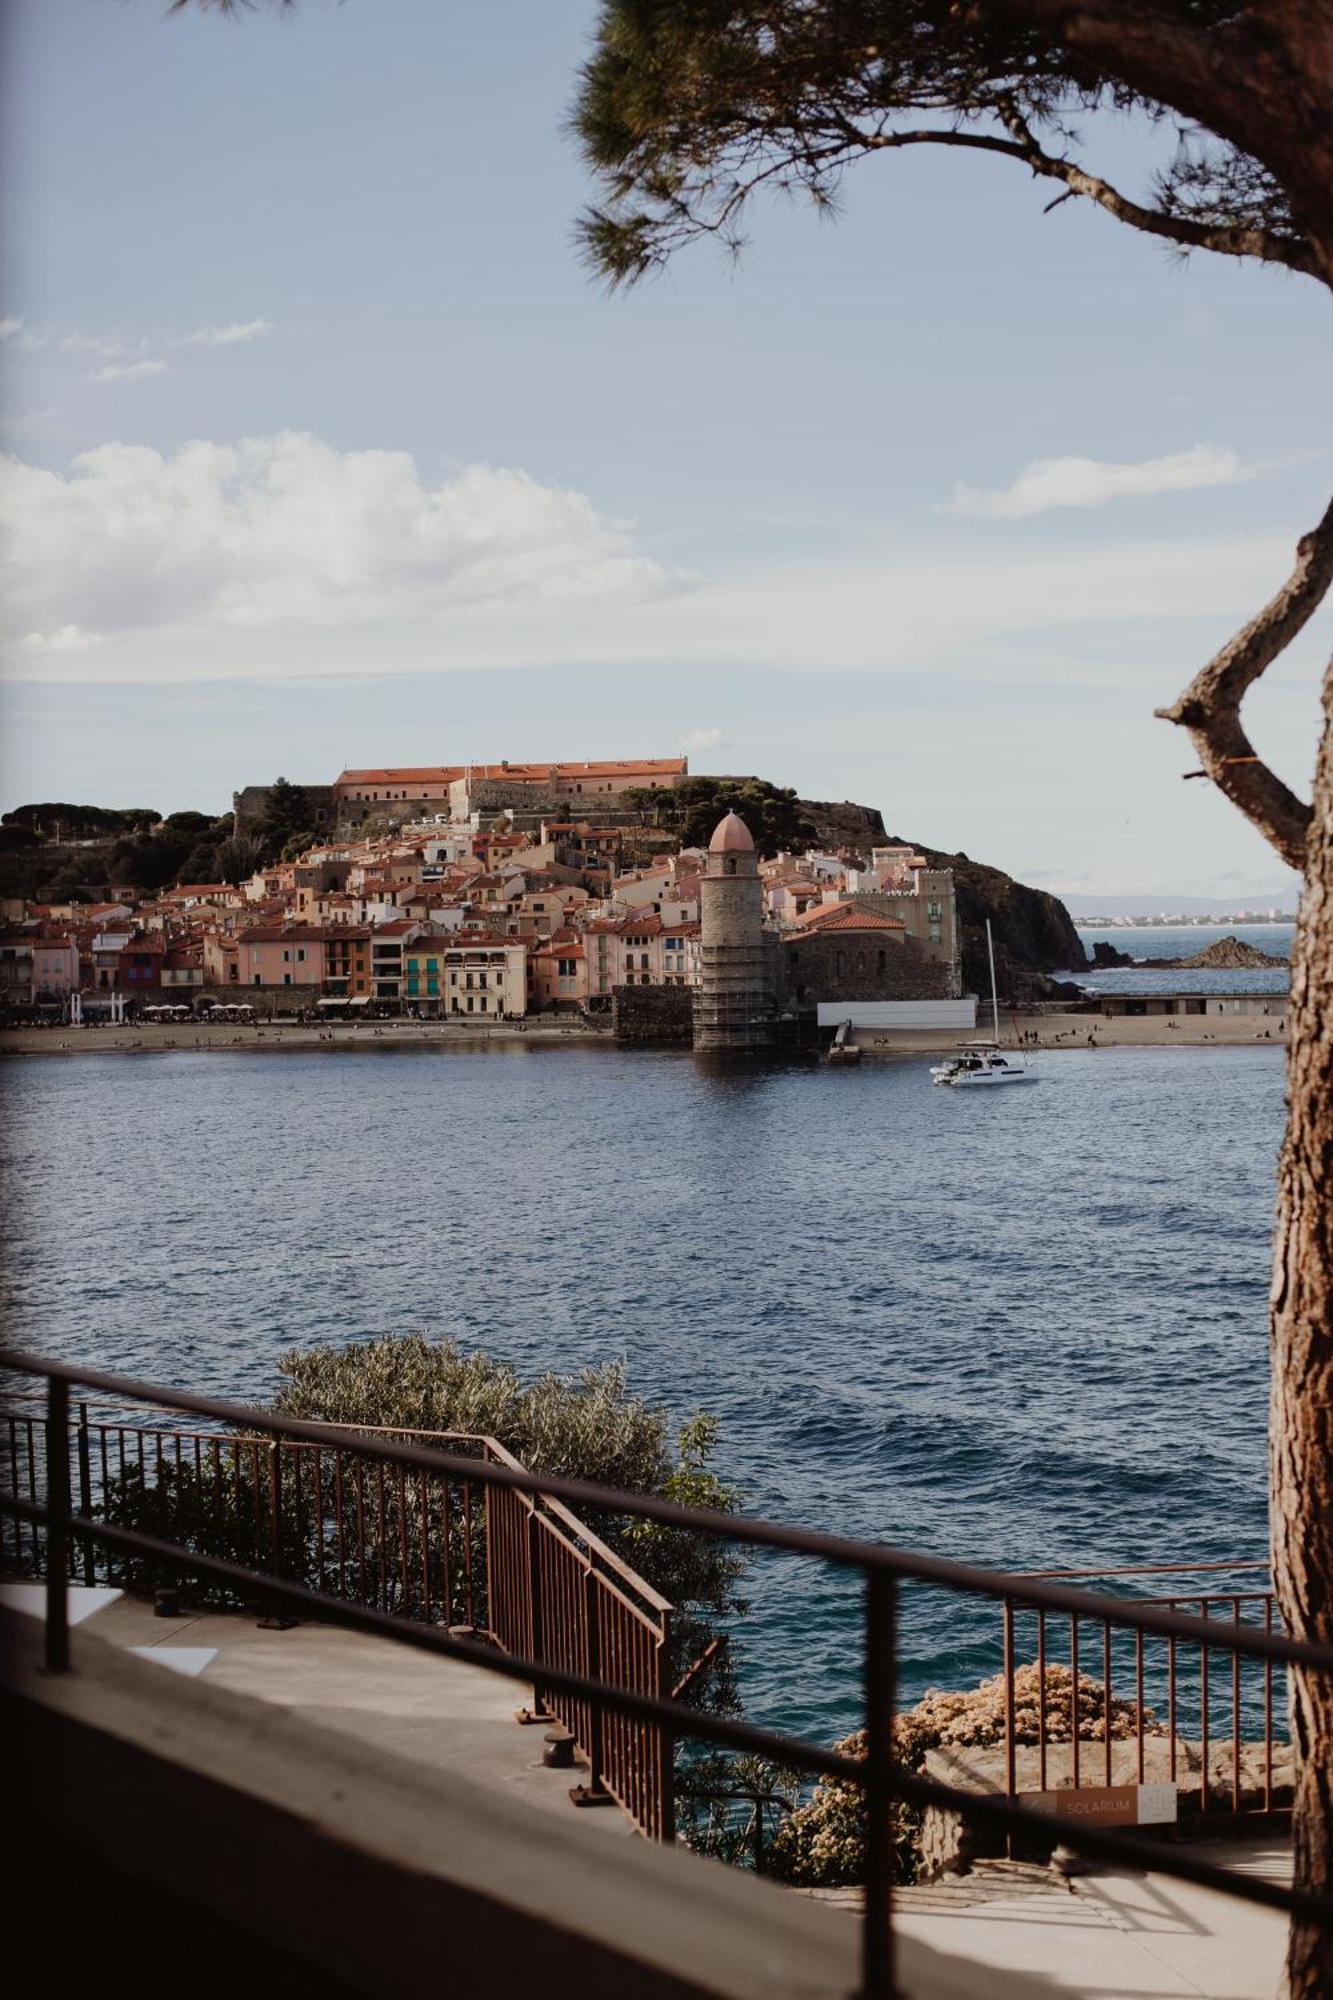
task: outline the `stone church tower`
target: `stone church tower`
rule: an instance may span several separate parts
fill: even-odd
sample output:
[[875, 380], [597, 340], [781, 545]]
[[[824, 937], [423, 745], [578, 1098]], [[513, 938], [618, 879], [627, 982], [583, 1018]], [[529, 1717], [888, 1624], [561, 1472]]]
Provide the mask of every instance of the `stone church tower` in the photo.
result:
[[734, 812], [729, 812], [712, 834], [701, 884], [701, 983], [695, 1020], [695, 1048], [744, 1050], [767, 1047], [772, 1039], [773, 1004], [772, 963], [763, 930], [763, 899], [754, 842], [746, 825]]

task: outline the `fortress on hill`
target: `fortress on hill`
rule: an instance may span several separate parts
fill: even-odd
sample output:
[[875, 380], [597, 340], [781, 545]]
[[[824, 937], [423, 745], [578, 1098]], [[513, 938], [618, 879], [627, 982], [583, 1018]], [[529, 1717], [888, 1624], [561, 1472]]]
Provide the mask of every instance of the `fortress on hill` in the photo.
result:
[[[445, 815], [458, 822], [474, 815], [508, 812], [577, 818], [594, 808], [614, 807], [617, 795], [632, 789], [675, 788], [688, 774], [688, 759], [681, 758], [556, 762], [509, 762], [423, 767], [381, 767], [344, 770], [331, 785], [304, 785], [317, 824], [312, 830], [322, 832], [361, 824]], [[263, 818], [269, 790], [267, 785], [249, 785], [233, 795], [236, 832], [245, 833]]]

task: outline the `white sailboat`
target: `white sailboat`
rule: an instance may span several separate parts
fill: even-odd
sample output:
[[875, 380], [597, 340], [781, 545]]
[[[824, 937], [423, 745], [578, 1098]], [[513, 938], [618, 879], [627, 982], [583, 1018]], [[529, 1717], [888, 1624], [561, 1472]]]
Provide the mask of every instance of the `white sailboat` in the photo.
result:
[[992, 997], [993, 1039], [971, 1041], [959, 1045], [959, 1055], [931, 1067], [932, 1084], [956, 1088], [989, 1088], [1019, 1084], [1033, 1084], [1041, 1079], [1029, 1069], [1025, 1054], [1016, 1060], [1001, 1051], [997, 989], [991, 924], [987, 919], [986, 928]]

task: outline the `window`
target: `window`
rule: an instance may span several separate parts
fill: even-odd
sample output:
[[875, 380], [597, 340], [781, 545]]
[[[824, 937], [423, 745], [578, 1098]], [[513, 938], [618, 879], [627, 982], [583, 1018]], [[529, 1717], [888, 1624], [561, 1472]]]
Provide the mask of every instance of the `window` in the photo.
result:
[[291, 986], [292, 982], [292, 975], [289, 973], [284, 973], [283, 978], [283, 982], [284, 986]]
[[887, 962], [886, 952], [882, 949], [877, 952], [877, 972], [882, 975], [886, 972]]
[[304, 962], [306, 958], [306, 953], [305, 948], [297, 948], [297, 962]]

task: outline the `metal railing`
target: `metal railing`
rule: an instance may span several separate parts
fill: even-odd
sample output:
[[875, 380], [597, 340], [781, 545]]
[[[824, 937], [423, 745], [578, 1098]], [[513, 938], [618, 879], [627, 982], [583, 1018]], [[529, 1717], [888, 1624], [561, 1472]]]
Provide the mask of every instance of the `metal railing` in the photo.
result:
[[[269, 1440], [329, 1447], [328, 1428], [98, 1371], [11, 1353], [0, 1366], [46, 1379], [46, 1497], [14, 1491], [0, 1498], [0, 1511], [44, 1535], [46, 1665], [54, 1673], [70, 1666], [66, 1582], [75, 1553], [92, 1544], [125, 1557], [201, 1574], [244, 1598], [474, 1664], [572, 1704], [581, 1704], [603, 1732], [633, 1723], [658, 1730], [668, 1757], [675, 1742], [692, 1740], [750, 1753], [857, 1786], [865, 1798], [865, 1910], [861, 1988], [868, 2000], [886, 2000], [896, 1992], [892, 1910], [897, 1802], [949, 1812], [1005, 1835], [1068, 1845], [1097, 1859], [1154, 1871], [1293, 1916], [1333, 1935], [1333, 1902], [1298, 1883], [1290, 1887], [1201, 1859], [1187, 1850], [1020, 1802], [1017, 1798], [947, 1785], [896, 1761], [894, 1723], [900, 1586], [920, 1583], [1005, 1606], [1087, 1620], [1178, 1644], [1221, 1646], [1247, 1659], [1333, 1674], [1333, 1648], [1234, 1622], [1228, 1626], [1160, 1606], [1098, 1597], [1063, 1580], [1025, 1577], [902, 1551], [889, 1546], [705, 1510], [477, 1459], [467, 1469], [492, 1504], [497, 1493], [652, 1521], [662, 1526], [816, 1559], [862, 1577], [865, 1758], [609, 1680], [582, 1664], [558, 1664], [540, 1655], [549, 1626], [542, 1614], [517, 1639], [539, 1650], [503, 1652], [439, 1624], [411, 1620], [248, 1564], [94, 1517], [73, 1506], [70, 1472], [70, 1386], [202, 1417]], [[387, 1437], [358, 1433], [357, 1450], [379, 1470], [438, 1476], [439, 1453]]]
[[[1173, 1788], [1178, 1819], [1271, 1814], [1289, 1809], [1294, 1785], [1293, 1753], [1275, 1689], [1275, 1656], [1246, 1654], [1232, 1642], [1239, 1627], [1271, 1638], [1283, 1625], [1271, 1588], [1233, 1587], [1241, 1577], [1269, 1571], [1267, 1562], [1032, 1572], [1032, 1580], [1108, 1585], [1117, 1592], [1149, 1579], [1174, 1581], [1162, 1595], [1101, 1601], [1097, 1614], [1051, 1614], [1043, 1604], [1008, 1595], [1003, 1602], [1005, 1792], [1010, 1799], [1071, 1791], [1165, 1784]], [[1125, 1603], [1187, 1614], [1212, 1628], [1208, 1640], [1155, 1635], [1123, 1624]], [[1233, 1588], [1219, 1588], [1220, 1578], [1232, 1578]]]
[[[321, 1424], [322, 1440], [142, 1422], [131, 1407], [110, 1415], [82, 1404], [73, 1409], [65, 1450], [82, 1517], [154, 1530], [193, 1553], [234, 1557], [258, 1575], [287, 1579], [401, 1619], [441, 1624], [509, 1651], [647, 1695], [666, 1694], [671, 1686], [671, 1604], [568, 1508], [544, 1495], [478, 1485], [473, 1472], [479, 1463], [527, 1471], [501, 1443], [485, 1435]], [[585, 1791], [592, 1799], [607, 1793], [653, 1838], [671, 1840], [674, 1830], [673, 1766], [660, 1729], [649, 1723], [608, 1727], [588, 1703], [535, 1687], [533, 1720], [550, 1718], [567, 1728], [589, 1763]], [[44, 1418], [11, 1407], [0, 1415], [1, 1474], [11, 1493], [36, 1501], [49, 1479], [51, 1446]], [[69, 1557], [74, 1581], [147, 1585], [157, 1574], [86, 1537]], [[43, 1556], [35, 1530], [14, 1516], [11, 1539], [0, 1515], [0, 1558], [36, 1574]], [[410, 1470], [362, 1450], [363, 1439], [407, 1442], [436, 1454], [433, 1471]]]

